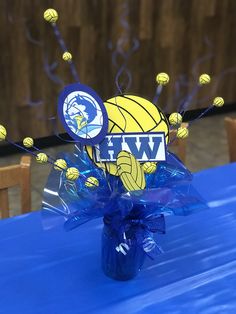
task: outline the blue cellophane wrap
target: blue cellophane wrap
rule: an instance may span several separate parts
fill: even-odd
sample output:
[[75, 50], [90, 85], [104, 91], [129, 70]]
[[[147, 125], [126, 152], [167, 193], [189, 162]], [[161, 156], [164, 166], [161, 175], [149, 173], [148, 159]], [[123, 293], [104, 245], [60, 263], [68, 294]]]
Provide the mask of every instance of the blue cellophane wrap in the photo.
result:
[[[153, 236], [154, 233], [165, 233], [165, 215], [187, 215], [207, 208], [206, 202], [201, 197], [191, 184], [192, 174], [174, 154], [167, 152], [167, 158], [165, 162], [159, 162], [155, 173], [146, 175], [146, 190], [129, 192], [125, 190], [119, 177], [111, 175], [96, 166], [90, 159], [85, 151], [76, 146], [73, 154], [62, 153], [58, 157], [66, 160], [68, 167], [77, 167], [81, 175], [77, 181], [70, 181], [66, 179], [64, 172], [60, 172], [53, 169], [50, 174], [44, 190], [43, 205], [43, 221], [45, 228], [51, 228], [63, 223], [66, 231], [76, 228], [92, 219], [103, 217], [104, 223], [102, 238], [102, 266], [105, 273], [109, 276], [116, 279], [125, 280], [133, 277], [142, 266], [145, 256], [152, 258], [157, 254], [161, 253], [162, 249], [157, 244]], [[84, 185], [86, 178], [92, 176], [99, 180], [99, 186], [92, 189]]]

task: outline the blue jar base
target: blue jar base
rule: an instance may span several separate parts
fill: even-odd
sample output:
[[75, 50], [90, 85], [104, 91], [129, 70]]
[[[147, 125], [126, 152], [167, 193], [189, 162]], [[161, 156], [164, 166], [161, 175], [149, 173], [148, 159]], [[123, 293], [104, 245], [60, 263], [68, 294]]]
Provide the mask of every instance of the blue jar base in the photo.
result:
[[129, 248], [125, 245], [119, 248], [120, 243], [119, 242], [118, 237], [115, 231], [110, 229], [108, 226], [104, 225], [102, 237], [102, 268], [105, 275], [116, 280], [122, 281], [126, 281], [131, 279], [135, 277], [139, 272], [144, 262], [146, 256], [142, 248], [138, 246], [134, 237], [133, 238], [126, 240]]

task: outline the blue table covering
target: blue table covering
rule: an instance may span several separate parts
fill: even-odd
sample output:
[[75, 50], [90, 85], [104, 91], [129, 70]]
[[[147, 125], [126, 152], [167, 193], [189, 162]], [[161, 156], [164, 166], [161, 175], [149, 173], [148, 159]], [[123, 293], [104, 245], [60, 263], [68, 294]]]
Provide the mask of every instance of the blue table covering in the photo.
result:
[[40, 211], [0, 221], [0, 313], [6, 314], [17, 313], [31, 314], [44, 313], [60, 314], [81, 313], [102, 313], [111, 314], [128, 313], [155, 313], [178, 313], [191, 314], [236, 313], [236, 164], [228, 165], [202, 171], [194, 175], [194, 185], [207, 201], [210, 209], [206, 211], [186, 217], [167, 217], [167, 235], [159, 235], [159, 242], [165, 252], [154, 261], [147, 260], [141, 272], [135, 279], [125, 282], [117, 282], [105, 277], [100, 268], [100, 241], [102, 224], [100, 219], [82, 226], [76, 230], [67, 233], [60, 229], [46, 231], [42, 229]]

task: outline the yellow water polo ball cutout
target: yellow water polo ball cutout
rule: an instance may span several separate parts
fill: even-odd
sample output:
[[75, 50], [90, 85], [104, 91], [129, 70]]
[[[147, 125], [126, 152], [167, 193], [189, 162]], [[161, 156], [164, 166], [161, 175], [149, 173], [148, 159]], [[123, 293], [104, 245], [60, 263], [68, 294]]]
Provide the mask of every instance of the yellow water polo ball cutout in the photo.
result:
[[72, 54], [69, 52], [67, 51], [63, 53], [62, 58], [63, 60], [68, 62], [72, 60]]
[[156, 82], [160, 85], [166, 85], [168, 84], [170, 79], [168, 74], [163, 72], [158, 74], [157, 74], [156, 78]]
[[95, 188], [99, 186], [99, 182], [97, 178], [95, 177], [88, 177], [85, 183], [85, 186], [89, 188]]
[[181, 114], [180, 114], [176, 112], [172, 113], [169, 117], [169, 123], [174, 126], [179, 125], [182, 123], [182, 118]]
[[2, 141], [6, 139], [7, 133], [6, 128], [4, 126], [0, 125], [0, 141]]
[[24, 137], [23, 144], [26, 148], [31, 148], [34, 144], [34, 142], [32, 138], [30, 137], [26, 137], [25, 139]]
[[78, 179], [80, 174], [78, 169], [74, 167], [71, 167], [67, 169], [66, 172], [66, 178], [69, 180], [74, 181]]
[[222, 107], [224, 104], [224, 99], [221, 97], [216, 97], [213, 102], [213, 105], [216, 107]]
[[200, 74], [199, 81], [200, 86], [201, 85], [205, 85], [210, 83], [211, 81], [211, 77], [207, 74], [202, 74], [201, 76]]
[[48, 159], [48, 156], [44, 153], [38, 153], [36, 157], [36, 161], [39, 163], [43, 163], [41, 164], [47, 163]]
[[188, 137], [189, 133], [188, 128], [184, 127], [180, 127], [179, 129], [178, 127], [177, 134], [177, 138], [184, 139]]
[[65, 160], [63, 159], [57, 159], [54, 163], [54, 169], [60, 171], [62, 171], [66, 169], [67, 168], [67, 164]]
[[[165, 136], [166, 143], [168, 143], [169, 137], [169, 126], [168, 121], [166, 117], [162, 111], [156, 106], [149, 101], [141, 97], [132, 95], [120, 95], [107, 100], [104, 103], [108, 116], [108, 134], [119, 133], [127, 133], [158, 132], [164, 132]], [[95, 162], [95, 155], [94, 157], [95, 148], [90, 146], [86, 146], [86, 150], [89, 156], [95, 163], [99, 167], [105, 170], [113, 175], [118, 175], [116, 162]]]
[[140, 164], [136, 159], [131, 153], [124, 151], [122, 151], [118, 154], [117, 159], [117, 166], [118, 174], [126, 190], [129, 191], [143, 190], [145, 188], [146, 184], [144, 173], [143, 169]]
[[56, 10], [51, 8], [47, 9], [44, 13], [44, 18], [47, 22], [51, 23], [55, 23], [58, 19], [58, 14]]
[[142, 166], [144, 173], [149, 174], [151, 174], [155, 172], [157, 168], [157, 166], [155, 162], [145, 162]]

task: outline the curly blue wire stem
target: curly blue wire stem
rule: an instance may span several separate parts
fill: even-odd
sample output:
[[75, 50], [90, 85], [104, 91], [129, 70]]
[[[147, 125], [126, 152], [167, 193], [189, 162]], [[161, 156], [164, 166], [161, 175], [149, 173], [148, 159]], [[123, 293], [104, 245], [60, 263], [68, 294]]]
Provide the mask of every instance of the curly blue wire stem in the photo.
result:
[[[35, 153], [32, 151], [26, 148], [25, 147], [18, 144], [6, 138], [5, 141], [10, 144], [13, 145], [18, 148], [25, 151], [26, 152], [36, 157], [37, 157], [37, 153]], [[55, 159], [54, 158], [47, 155], [48, 159], [49, 158], [46, 162], [54, 166], [54, 163]], [[79, 175], [84, 178], [85, 180], [86, 178], [87, 177], [82, 174]], [[57, 167], [61, 169], [63, 171], [64, 171], [66, 170], [57, 165]], [[37, 150], [37, 151], [41, 151], [41, 150], [33, 146], [33, 148]], [[53, 160], [54, 160], [54, 161], [50, 161]]]
[[181, 108], [177, 111], [181, 114], [183, 114], [187, 109], [190, 105], [191, 102], [193, 98], [197, 93], [199, 90], [201, 86], [201, 84], [200, 86], [199, 84], [195, 86], [191, 92], [183, 102], [180, 107]]
[[205, 115], [211, 110], [214, 108], [214, 105], [209, 106], [207, 109], [206, 109], [197, 117], [191, 121], [189, 122], [189, 126], [193, 123], [198, 120]]
[[[188, 128], [195, 122], [201, 118], [205, 115], [211, 110], [214, 108], [214, 105], [212, 105], [210, 106], [202, 112], [199, 116], [192, 120], [193, 121], [188, 122]], [[177, 138], [177, 136], [176, 136], [166, 145], [168, 146], [172, 144]]]
[[[26, 152], [36, 157], [37, 157], [37, 153], [35, 153], [32, 151], [28, 149], [23, 146], [20, 145], [16, 143], [11, 141], [12, 140], [6, 139], [5, 140], [5, 141], [12, 145], [13, 145], [18, 148], [25, 151]], [[46, 162], [49, 163], [53, 165], [54, 165], [54, 162], [53, 162], [49, 160]], [[41, 150], [36, 148], [37, 147], [32, 147], [38, 151], [42, 151]], [[49, 158], [50, 159], [54, 160], [55, 162], [55, 159], [47, 155]]]
[[[63, 52], [64, 54], [64, 52], [68, 51], [64, 41], [57, 25], [55, 24], [57, 23], [52, 23], [53, 30], [58, 42], [60, 47]], [[73, 61], [72, 60], [68, 62], [69, 64], [72, 75], [74, 77], [75, 81], [79, 83], [80, 82], [79, 77], [77, 72]]]
[[158, 85], [156, 89], [156, 91], [155, 95], [153, 99], [153, 104], [157, 104], [157, 102], [161, 94], [163, 87], [162, 85]]
[[[121, 8], [120, 21], [120, 25], [122, 29], [121, 35], [118, 39], [116, 43], [115, 49], [112, 54], [112, 64], [118, 68], [115, 78], [115, 83], [118, 93], [122, 94], [127, 91], [130, 87], [132, 83], [132, 76], [130, 71], [127, 67], [128, 62], [132, 54], [138, 49], [139, 45], [138, 40], [134, 38], [132, 42], [132, 47], [127, 52], [125, 48], [126, 44], [128, 44], [130, 36], [130, 27], [128, 18], [129, 16], [129, 5], [127, 1], [123, 3]], [[122, 63], [119, 67], [117, 60], [118, 55], [123, 59]], [[121, 83], [121, 78], [123, 79]], [[126, 80], [123, 78], [126, 77]]]

